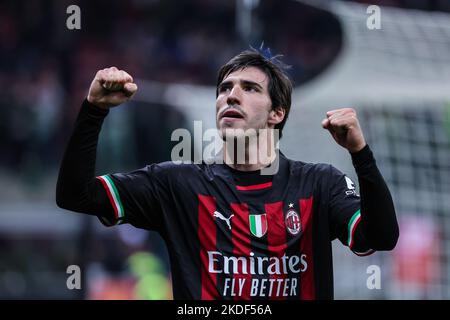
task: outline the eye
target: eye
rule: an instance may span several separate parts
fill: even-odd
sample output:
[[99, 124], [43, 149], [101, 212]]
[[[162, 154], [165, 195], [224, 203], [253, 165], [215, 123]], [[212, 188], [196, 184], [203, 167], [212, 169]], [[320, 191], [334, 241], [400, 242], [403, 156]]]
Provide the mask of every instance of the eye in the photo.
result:
[[230, 86], [226, 85], [223, 85], [219, 87], [219, 93], [222, 93], [230, 90]]
[[249, 86], [245, 86], [244, 89], [245, 91], [252, 92], [257, 92], [259, 91], [257, 87], [250, 85]]

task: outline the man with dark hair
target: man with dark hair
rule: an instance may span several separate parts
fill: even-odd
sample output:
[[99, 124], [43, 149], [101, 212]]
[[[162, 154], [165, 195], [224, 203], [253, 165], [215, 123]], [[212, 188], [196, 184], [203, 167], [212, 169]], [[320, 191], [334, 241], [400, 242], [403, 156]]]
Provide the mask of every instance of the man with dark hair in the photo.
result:
[[248, 50], [239, 54], [232, 59], [220, 69], [216, 89], [216, 99], [219, 94], [221, 83], [227, 75], [235, 71], [248, 67], [254, 67], [264, 72], [268, 79], [268, 90], [272, 105], [272, 109], [280, 108], [284, 109], [284, 118], [280, 123], [276, 124], [274, 128], [279, 130], [279, 136], [281, 139], [283, 128], [287, 120], [291, 105], [292, 85], [291, 81], [287, 75], [283, 71], [283, 69], [287, 69], [287, 66], [277, 59], [277, 56], [267, 59], [255, 50]]
[[[358, 255], [367, 255], [376, 250], [390, 250], [395, 247], [399, 234], [395, 211], [390, 193], [377, 167], [372, 153], [365, 141], [354, 110], [349, 108], [329, 111], [321, 125], [329, 130], [334, 139], [350, 153], [359, 180], [361, 196], [357, 195], [353, 182], [342, 173], [330, 165], [305, 163], [288, 159], [275, 147], [290, 110], [292, 85], [279, 62], [253, 50], [240, 53], [220, 69], [216, 93], [216, 125], [224, 142], [223, 163], [179, 164], [168, 162], [156, 164], [128, 173], [107, 174], [95, 177], [96, 147], [101, 126], [110, 108], [121, 104], [131, 98], [138, 88], [129, 74], [114, 67], [98, 71], [92, 83], [87, 98], [83, 103], [61, 165], [58, 181], [56, 199], [58, 206], [69, 210], [95, 215], [106, 225], [129, 223], [137, 227], [159, 232], [167, 245], [172, 269], [174, 299], [333, 299], [333, 281], [331, 241], [337, 238]], [[276, 162], [277, 170], [268, 175], [262, 172]], [[236, 142], [243, 141], [243, 151], [236, 147]], [[236, 161], [241, 152], [245, 153], [244, 161]]]

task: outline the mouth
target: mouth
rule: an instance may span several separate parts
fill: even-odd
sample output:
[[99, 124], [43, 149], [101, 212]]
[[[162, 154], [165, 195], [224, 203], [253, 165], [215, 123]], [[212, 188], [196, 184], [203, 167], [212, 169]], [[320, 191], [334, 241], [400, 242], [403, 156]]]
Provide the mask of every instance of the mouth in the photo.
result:
[[223, 119], [244, 119], [244, 117], [240, 112], [235, 109], [229, 109], [222, 114], [220, 118]]

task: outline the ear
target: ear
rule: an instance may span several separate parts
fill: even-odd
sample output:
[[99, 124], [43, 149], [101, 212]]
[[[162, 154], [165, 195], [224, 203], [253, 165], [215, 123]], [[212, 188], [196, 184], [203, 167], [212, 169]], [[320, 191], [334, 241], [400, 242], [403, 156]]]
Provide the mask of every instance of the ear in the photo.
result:
[[269, 125], [273, 125], [274, 126], [282, 122], [285, 116], [285, 109], [280, 106], [273, 109], [269, 112], [268, 123]]

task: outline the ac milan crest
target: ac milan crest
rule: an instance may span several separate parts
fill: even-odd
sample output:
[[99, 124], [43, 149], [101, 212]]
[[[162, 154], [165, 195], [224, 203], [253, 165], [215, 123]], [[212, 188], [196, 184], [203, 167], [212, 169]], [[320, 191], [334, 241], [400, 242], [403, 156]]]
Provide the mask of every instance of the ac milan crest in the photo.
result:
[[286, 215], [285, 222], [286, 227], [290, 234], [295, 236], [301, 232], [301, 221], [298, 213], [294, 210], [290, 209], [287, 213]]

